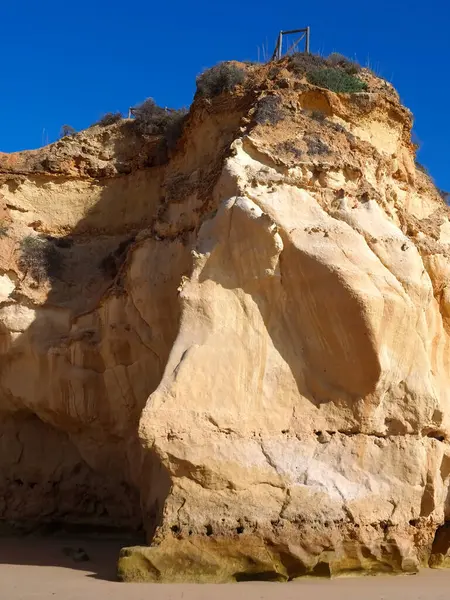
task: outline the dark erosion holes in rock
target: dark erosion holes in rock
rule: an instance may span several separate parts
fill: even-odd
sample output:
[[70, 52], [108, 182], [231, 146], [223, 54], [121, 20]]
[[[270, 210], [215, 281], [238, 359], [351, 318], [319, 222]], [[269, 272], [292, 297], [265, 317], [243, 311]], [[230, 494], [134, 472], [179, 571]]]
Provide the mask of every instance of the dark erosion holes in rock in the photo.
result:
[[450, 519], [442, 525], [437, 528], [435, 534], [433, 541], [431, 552], [431, 558], [434, 555], [441, 555], [446, 556], [450, 549]]
[[267, 582], [281, 582], [286, 581], [287, 578], [283, 575], [275, 571], [266, 571], [256, 572], [247, 571], [243, 572], [238, 572], [234, 574], [234, 578], [236, 582], [266, 581]]
[[286, 548], [277, 548], [277, 554], [279, 559], [283, 566], [286, 571], [289, 580], [306, 575], [309, 571], [301, 559], [296, 556]]
[[319, 561], [310, 572], [310, 575], [320, 577], [327, 577], [327, 578], [331, 577], [330, 564], [325, 562]]

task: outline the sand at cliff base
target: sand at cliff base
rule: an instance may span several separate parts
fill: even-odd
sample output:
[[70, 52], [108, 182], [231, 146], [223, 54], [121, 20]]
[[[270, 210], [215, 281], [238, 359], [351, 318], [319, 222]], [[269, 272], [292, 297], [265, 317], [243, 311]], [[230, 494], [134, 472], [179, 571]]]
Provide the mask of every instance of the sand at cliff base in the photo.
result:
[[[115, 559], [121, 543], [114, 541], [78, 540], [71, 538], [40, 539], [30, 538], [0, 539], [0, 568], [1, 598], [9, 600], [45, 600], [49, 599], [78, 600], [185, 600], [237, 600], [241, 598], [248, 600], [362, 600], [397, 600], [402, 597], [411, 600], [447, 600], [450, 584], [450, 571], [424, 571], [418, 575], [343, 578], [332, 580], [303, 580], [286, 584], [261, 583], [256, 582], [221, 585], [204, 585], [124, 584], [115, 581]], [[77, 562], [67, 555], [67, 548], [78, 549], [81, 546], [90, 559], [86, 562]]]

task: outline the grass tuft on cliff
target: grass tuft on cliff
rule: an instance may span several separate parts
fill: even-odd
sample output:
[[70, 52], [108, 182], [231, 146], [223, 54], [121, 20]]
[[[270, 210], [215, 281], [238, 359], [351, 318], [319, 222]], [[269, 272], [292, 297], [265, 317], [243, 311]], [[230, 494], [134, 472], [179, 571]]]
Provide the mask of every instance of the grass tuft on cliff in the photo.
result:
[[197, 90], [200, 95], [207, 98], [211, 98], [219, 95], [225, 92], [230, 92], [238, 85], [243, 83], [246, 78], [245, 70], [234, 64], [223, 62], [205, 71], [196, 78]]
[[46, 279], [51, 281], [60, 277], [63, 266], [62, 256], [52, 242], [44, 238], [29, 235], [20, 242], [20, 251], [19, 266], [21, 270], [30, 275], [37, 281], [41, 281]]

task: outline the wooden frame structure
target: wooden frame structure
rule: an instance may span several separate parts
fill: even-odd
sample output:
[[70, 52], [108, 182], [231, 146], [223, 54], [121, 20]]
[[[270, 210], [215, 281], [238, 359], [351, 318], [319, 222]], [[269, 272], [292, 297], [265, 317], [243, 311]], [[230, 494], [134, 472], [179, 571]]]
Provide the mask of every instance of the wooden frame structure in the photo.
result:
[[310, 26], [300, 29], [290, 30], [284, 31], [280, 31], [279, 34], [274, 52], [272, 56], [272, 60], [280, 60], [283, 54], [282, 48], [283, 40], [283, 36], [294, 34], [300, 34], [300, 35], [291, 46], [287, 49], [286, 54], [288, 54], [295, 51], [301, 41], [305, 39], [304, 53], [309, 54], [310, 50]]

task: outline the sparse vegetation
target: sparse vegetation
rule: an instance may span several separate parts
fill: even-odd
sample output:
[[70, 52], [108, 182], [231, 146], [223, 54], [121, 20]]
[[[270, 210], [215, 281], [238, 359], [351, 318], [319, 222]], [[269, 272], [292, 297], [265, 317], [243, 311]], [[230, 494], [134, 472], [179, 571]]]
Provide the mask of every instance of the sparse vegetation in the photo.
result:
[[51, 281], [59, 278], [62, 272], [63, 264], [62, 256], [52, 241], [43, 237], [29, 236], [25, 237], [21, 242], [20, 251], [19, 266], [21, 270], [30, 275], [38, 282], [47, 279]]
[[297, 75], [306, 75], [311, 72], [320, 68], [327, 66], [327, 62], [325, 58], [318, 55], [310, 54], [299, 53], [295, 53], [290, 57], [289, 64], [289, 68]]
[[259, 124], [267, 124], [274, 125], [284, 118], [284, 113], [281, 100], [278, 96], [273, 95], [269, 95], [260, 99], [257, 105], [255, 116], [255, 121]]
[[310, 136], [304, 139], [307, 146], [309, 153], [319, 155], [328, 154], [330, 151], [328, 145], [323, 142], [319, 137], [315, 136]]
[[188, 110], [184, 108], [176, 110], [173, 110], [168, 113], [168, 118], [166, 122], [166, 126], [164, 132], [164, 137], [168, 148], [172, 149], [175, 147], [178, 140], [181, 137], [188, 112]]
[[331, 66], [340, 67], [350, 75], [354, 75], [361, 71], [361, 66], [356, 62], [349, 59], [343, 55], [339, 53], [333, 53], [327, 57], [327, 63]]
[[415, 165], [417, 169], [423, 173], [429, 178], [431, 179], [431, 176], [429, 171], [427, 167], [421, 163], [416, 159], [415, 161]]
[[337, 122], [335, 122], [327, 118], [327, 115], [321, 111], [317, 110], [313, 110], [310, 114], [311, 118], [323, 124], [330, 129], [334, 130], [336, 132], [345, 134], [349, 139], [354, 139], [354, 137], [344, 126]]
[[207, 70], [197, 77], [197, 90], [200, 95], [209, 98], [215, 97], [225, 92], [231, 92], [237, 85], [241, 84], [245, 81], [246, 75], [245, 70], [235, 64], [223, 62]]
[[60, 132], [60, 138], [63, 138], [68, 136], [72, 136], [76, 134], [76, 130], [71, 126], [66, 124], [62, 126]]
[[416, 149], [419, 150], [421, 145], [421, 142], [416, 131], [413, 129], [412, 128], [411, 135], [411, 140]]
[[271, 80], [277, 79], [276, 78], [280, 72], [280, 68], [277, 66], [272, 66], [269, 70], [267, 76], [268, 79]]
[[297, 75], [306, 76], [309, 82], [313, 84], [330, 90], [339, 93], [354, 93], [363, 91], [367, 89], [367, 84], [355, 76], [361, 69], [359, 64], [338, 53], [333, 53], [327, 58], [312, 54], [296, 53], [291, 56], [289, 63], [289, 68]]
[[450, 204], [450, 192], [440, 189], [438, 189], [439, 194], [446, 204]]
[[117, 113], [108, 112], [110, 113], [107, 113], [98, 120], [94, 125], [99, 125], [97, 126], [105, 127], [116, 123], [122, 120], [123, 116], [120, 112], [115, 112]]
[[324, 112], [317, 110], [313, 110], [311, 113], [311, 118], [312, 118], [317, 121], [322, 122], [326, 120], [326, 115]]
[[415, 160], [415, 165], [416, 169], [423, 173], [432, 184], [435, 185], [437, 191], [440, 196], [445, 203], [450, 206], [450, 193], [442, 189], [438, 188], [435, 184], [434, 178], [432, 176], [429, 170], [426, 166], [419, 162], [417, 158]]
[[167, 109], [158, 106], [152, 98], [148, 98], [134, 110], [134, 116], [133, 127], [139, 134], [148, 136], [155, 135], [159, 135], [163, 136], [168, 148], [174, 147], [182, 132], [186, 117], [189, 112], [185, 109]]
[[353, 138], [354, 140], [354, 137], [350, 132], [346, 130], [344, 126], [343, 126], [339, 123], [328, 120], [326, 120], [326, 125], [330, 128], [339, 133], [344, 133], [349, 138]]
[[324, 68], [318, 69], [307, 74], [308, 81], [314, 85], [325, 88], [337, 93], [355, 93], [365, 91], [367, 88], [367, 84], [353, 75], [349, 75], [344, 69], [328, 67]]
[[191, 180], [191, 175], [189, 174], [180, 173], [172, 176], [165, 184], [166, 192], [166, 199], [170, 202], [177, 201], [190, 195], [197, 189], [196, 182]]
[[284, 153], [293, 155], [298, 159], [302, 157], [302, 152], [296, 145], [294, 141], [290, 140], [285, 140], [285, 141], [278, 143], [276, 147], [276, 151]]
[[419, 162], [417, 158], [415, 160], [415, 165], [416, 169], [423, 173], [429, 181], [430, 183], [434, 185], [437, 192], [444, 202], [450, 207], [450, 192], [444, 190], [437, 187], [434, 179], [429, 170], [426, 166]]

